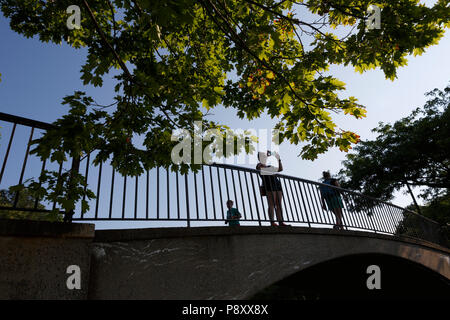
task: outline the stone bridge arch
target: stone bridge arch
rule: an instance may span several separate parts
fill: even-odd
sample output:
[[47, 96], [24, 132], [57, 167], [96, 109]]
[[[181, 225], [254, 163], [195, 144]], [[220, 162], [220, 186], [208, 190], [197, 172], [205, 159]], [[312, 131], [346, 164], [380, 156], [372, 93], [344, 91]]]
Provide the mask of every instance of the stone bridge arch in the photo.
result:
[[350, 231], [341, 232], [328, 229], [252, 227], [229, 228], [219, 227], [206, 227], [204, 228], [166, 228], [154, 229], [97, 231], [92, 250], [89, 298], [94, 299], [248, 299], [264, 289], [305, 269], [334, 259], [363, 254], [383, 255], [401, 258], [423, 266], [445, 278], [450, 280], [450, 250], [434, 244], [418, 240], [364, 232]]

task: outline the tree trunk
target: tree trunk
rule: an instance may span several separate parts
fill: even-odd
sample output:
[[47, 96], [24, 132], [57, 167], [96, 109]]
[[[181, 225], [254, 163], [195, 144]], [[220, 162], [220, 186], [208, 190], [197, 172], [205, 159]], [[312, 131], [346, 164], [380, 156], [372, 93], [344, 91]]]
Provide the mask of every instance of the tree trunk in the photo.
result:
[[405, 182], [409, 192], [413, 200], [415, 206], [419, 214], [421, 214], [421, 211], [419, 206], [414, 195], [410, 186], [408, 182]]

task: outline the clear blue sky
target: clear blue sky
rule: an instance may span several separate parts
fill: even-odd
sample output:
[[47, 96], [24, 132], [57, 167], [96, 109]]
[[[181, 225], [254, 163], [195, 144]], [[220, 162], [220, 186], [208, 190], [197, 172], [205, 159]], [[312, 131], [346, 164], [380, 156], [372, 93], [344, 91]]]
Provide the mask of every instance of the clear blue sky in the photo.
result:
[[[2, 42], [0, 49], [0, 71], [2, 78], [0, 85], [0, 111], [47, 122], [52, 122], [67, 112], [67, 108], [60, 104], [64, 96], [71, 94], [75, 90], [84, 90], [93, 96], [98, 103], [107, 104], [112, 102], [113, 92], [113, 81], [105, 81], [103, 88], [84, 87], [80, 78], [80, 68], [85, 59], [85, 51], [71, 48], [64, 44], [58, 45], [40, 42], [36, 39], [28, 39], [10, 30], [8, 21], [0, 14], [0, 38]], [[341, 127], [350, 129], [358, 133], [363, 140], [375, 138], [371, 130], [380, 122], [393, 122], [407, 115], [415, 108], [423, 105], [425, 101], [424, 93], [435, 88], [444, 88], [450, 80], [450, 35], [448, 31], [445, 36], [438, 45], [430, 48], [420, 57], [410, 57], [408, 65], [398, 70], [398, 78], [394, 82], [385, 79], [383, 73], [379, 70], [369, 71], [362, 75], [355, 73], [353, 68], [335, 67], [331, 70], [334, 76], [346, 83], [347, 90], [344, 95], [357, 97], [361, 103], [367, 107], [367, 118], [359, 120], [340, 115], [335, 118]], [[283, 144], [280, 149], [286, 174], [297, 176], [317, 181], [323, 170], [330, 170], [333, 174], [341, 168], [341, 161], [345, 159], [345, 154], [336, 149], [331, 150], [314, 162], [303, 160], [297, 157], [300, 147]], [[271, 129], [276, 121], [264, 116], [254, 121], [240, 120], [232, 109], [217, 108], [212, 119], [219, 120], [233, 128], [260, 128]], [[398, 193], [394, 203], [404, 206], [411, 202], [410, 197]], [[0, 133], [4, 144], [3, 137], [8, 137], [9, 132], [0, 128]]]

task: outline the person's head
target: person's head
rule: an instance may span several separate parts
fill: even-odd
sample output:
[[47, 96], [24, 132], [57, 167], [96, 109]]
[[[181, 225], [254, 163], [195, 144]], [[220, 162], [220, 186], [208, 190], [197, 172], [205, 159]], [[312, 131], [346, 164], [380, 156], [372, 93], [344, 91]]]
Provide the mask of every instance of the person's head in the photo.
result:
[[331, 177], [330, 172], [328, 171], [324, 171], [323, 173], [322, 171], [323, 179], [330, 179]]
[[267, 160], [268, 156], [266, 152], [258, 152], [258, 159], [261, 164], [266, 165]]
[[231, 209], [233, 206], [234, 202], [232, 200], [228, 200], [226, 203], [228, 209]]

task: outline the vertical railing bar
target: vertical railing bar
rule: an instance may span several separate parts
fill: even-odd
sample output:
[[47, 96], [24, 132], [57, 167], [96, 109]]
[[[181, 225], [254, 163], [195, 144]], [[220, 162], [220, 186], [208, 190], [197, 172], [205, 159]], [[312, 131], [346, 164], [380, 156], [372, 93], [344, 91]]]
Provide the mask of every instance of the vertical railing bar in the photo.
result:
[[[283, 188], [283, 184], [281, 181], [284, 179], [280, 177], [278, 177], [281, 186], [282, 192], [282, 201], [279, 201], [282, 203], [282, 207], [284, 210], [282, 209], [282, 215], [285, 211], [286, 213], [287, 221], [291, 221], [290, 220], [288, 213], [288, 207], [286, 203], [285, 188]], [[274, 221], [278, 221], [278, 218], [276, 214], [276, 209], [274, 205], [274, 217], [277, 219]], [[284, 219], [284, 214], [282, 217], [283, 221]]]
[[138, 180], [139, 176], [137, 175], [136, 174], [135, 189], [135, 197], [134, 214], [134, 219], [137, 219], [137, 211], [138, 195]]
[[399, 227], [401, 223], [402, 222], [401, 217], [398, 212], [397, 208], [394, 207], [392, 208], [394, 216], [394, 221], [398, 221], [396, 223], [396, 232]]
[[[322, 204], [322, 197], [319, 190], [315, 186], [311, 186], [314, 195], [317, 200], [317, 204], [319, 212], [322, 212], [323, 217], [324, 221], [328, 224], [333, 225], [336, 223], [334, 222], [336, 218], [335, 214], [330, 211], [332, 210], [324, 210]], [[344, 226], [346, 226], [345, 219], [344, 221], [344, 216], [342, 216], [342, 221]], [[344, 215], [344, 212], [341, 214]]]
[[[286, 195], [286, 196], [285, 196], [283, 191], [283, 203], [285, 203], [286, 212], [286, 216], [288, 220], [287, 221], [294, 221], [293, 214], [293, 212], [291, 204], [288, 190], [286, 186], [286, 182], [284, 178], [280, 178], [280, 181], [284, 182], [281, 184], [283, 184]], [[292, 220], [290, 218], [287, 208], [286, 202], [284, 199], [287, 197], [287, 201], [289, 205], [290, 212], [292, 217]]]
[[[44, 159], [42, 163], [41, 172], [40, 171], [40, 176], [42, 175], [45, 169], [46, 164], [46, 160], [48, 159]], [[37, 196], [35, 200], [34, 207], [34, 209], [37, 209], [38, 204], [40, 199], [39, 200], [39, 196]], [[42, 185], [42, 182], [40, 177], [39, 180], [39, 189]]]
[[[242, 187], [241, 175], [241, 171], [237, 171], [237, 172], [239, 183], [240, 190], [242, 203], [244, 219], [246, 220], [246, 211], [244, 197]], [[246, 173], [244, 172], [243, 172], [244, 174]]]
[[0, 183], [1, 183], [3, 176], [5, 168], [9, 154], [13, 138], [15, 134], [16, 126], [18, 124], [14, 123], [13, 126], [10, 138], [8, 144], [8, 145], [5, 156], [2, 166], [2, 168], [0, 174]]
[[341, 195], [343, 206], [343, 211], [348, 218], [348, 221], [350, 221], [352, 225], [350, 226], [353, 228], [357, 228], [358, 226], [358, 220], [356, 216], [350, 211], [350, 207], [348, 202], [347, 199], [347, 194], [346, 192], [342, 192]]
[[[308, 227], [312, 226], [310, 225], [308, 215], [306, 214], [308, 209], [306, 208], [305, 199], [303, 199], [303, 195], [301, 189], [297, 180], [293, 180], [292, 183], [294, 184], [294, 188], [297, 195], [298, 200], [299, 198], [299, 203], [298, 205], [300, 210], [300, 214], [302, 218], [302, 222], [306, 222], [308, 223]], [[301, 198], [301, 202], [300, 200]]]
[[308, 208], [309, 210], [307, 214], [309, 213], [311, 217], [311, 223], [313, 223], [317, 220], [313, 214], [313, 211], [311, 209], [310, 200], [308, 198], [307, 193], [307, 189], [305, 187], [304, 182], [299, 182], [302, 187], [305, 194], [306, 203], [308, 204]]
[[320, 212], [323, 216], [326, 223], [327, 224], [333, 225], [334, 223], [332, 218], [328, 211], [323, 208], [322, 201], [322, 195], [316, 186], [313, 185], [312, 188], [314, 196], [314, 199], [315, 197], [319, 210], [319, 214]]
[[293, 206], [292, 216], [294, 222], [300, 222], [299, 213], [299, 211], [297, 207], [298, 203], [298, 200], [293, 190], [292, 185], [292, 179], [287, 179], [286, 182], [286, 184], [289, 189], [292, 200]]
[[395, 216], [397, 220], [397, 228], [399, 227], [402, 222], [402, 214], [400, 212], [401, 210], [397, 208], [394, 207], [393, 209], [395, 214]]
[[169, 174], [169, 170], [167, 167], [166, 172], [166, 186], [167, 192], [166, 196], [167, 200], [167, 219], [170, 219], [170, 192], [169, 187], [170, 183]]
[[359, 224], [358, 226], [363, 229], [366, 229], [367, 225], [367, 221], [364, 218], [364, 213], [360, 211], [362, 210], [357, 210], [357, 208], [356, 204], [354, 200], [355, 195], [349, 193], [347, 196], [347, 200], [348, 198], [351, 205], [351, 208], [353, 208], [353, 213], [352, 213], [356, 218], [356, 219]]
[[399, 226], [400, 220], [399, 222], [398, 217], [396, 213], [395, 207], [390, 206], [392, 219], [394, 222], [394, 234], [396, 234], [398, 226]]
[[[229, 191], [228, 181], [227, 172], [226, 168], [223, 168], [225, 181], [226, 187], [227, 196], [227, 200], [234, 200], [230, 198]], [[236, 203], [236, 200], [233, 201]], [[222, 205], [223, 207], [223, 204]]]
[[308, 192], [307, 192], [309, 200], [311, 201], [311, 205], [313, 209], [314, 216], [317, 223], [322, 223], [322, 221], [316, 210], [316, 205], [312, 198], [311, 193], [310, 184], [308, 183], [306, 183], [306, 187]]
[[382, 220], [383, 218], [385, 228], [384, 229], [385, 232], [390, 233], [390, 222], [387, 216], [385, 207], [384, 207], [383, 203], [379, 203], [379, 210], [382, 215]]
[[[58, 184], [59, 184], [61, 176], [63, 164], [63, 162], [61, 162], [59, 166], [58, 174], [57, 183]], [[53, 203], [52, 207], [52, 211], [55, 210], [56, 206], [56, 200], [54, 200]]]
[[386, 219], [388, 222], [389, 229], [389, 233], [394, 234], [395, 230], [395, 224], [392, 218], [392, 216], [390, 210], [390, 206], [386, 205], [388, 204], [381, 203], [381, 205], [384, 209]]
[[379, 208], [377, 203], [375, 201], [371, 201], [373, 204], [374, 211], [380, 216], [377, 219], [378, 229], [380, 232], [384, 232], [385, 230], [384, 216], [383, 215]]
[[[332, 222], [331, 224], [334, 225], [337, 218], [336, 217], [336, 216], [332, 210], [328, 210], [327, 212], [329, 213], [328, 217], [330, 218]], [[347, 219], [344, 220], [344, 212], [342, 212], [342, 224], [346, 227], [347, 227], [346, 223]], [[334, 194], [335, 196], [337, 192], [336, 189], [333, 189]], [[326, 204], [326, 199], [325, 202]]]
[[[32, 127], [31, 130], [27, 146], [24, 160], [20, 176], [18, 185], [21, 185], [23, 182], [23, 177], [24, 175], [27, 162], [32, 139], [34, 132], [34, 127]], [[20, 191], [17, 191], [15, 194], [14, 205], [13, 203], [13, 208], [16, 208], [17, 204], [19, 199]]]
[[406, 226], [405, 221], [407, 217], [407, 212], [405, 212], [405, 211], [398, 208], [397, 210], [398, 212], [399, 220], [402, 225], [403, 229], [407, 232], [409, 228], [407, 228], [407, 224]]
[[217, 171], [217, 176], [219, 187], [220, 204], [220, 206], [222, 214], [222, 220], [224, 220], [225, 219], [224, 214], [223, 205], [222, 192], [220, 178], [220, 174], [219, 167], [216, 167]]
[[345, 199], [348, 215], [349, 215], [353, 216], [356, 223], [355, 222], [355, 227], [358, 228], [365, 228], [364, 224], [361, 217], [359, 217], [359, 212], [356, 211], [356, 207], [352, 202], [353, 195], [351, 194], [346, 194]]
[[[297, 197], [300, 199], [301, 196], [301, 198], [303, 205], [303, 211], [301, 210], [302, 206], [300, 204], [300, 200], [299, 202], [300, 213], [302, 217], [302, 222], [307, 222], [309, 227], [311, 226], [309, 220], [307, 213], [307, 209], [306, 206], [299, 182], [294, 180], [293, 182], [294, 184], [294, 188], [296, 191]], [[303, 213], [304, 211], [305, 215]], [[306, 218], [306, 219], [304, 218], [305, 216]], [[299, 195], [300, 193], [300, 196]]]
[[176, 173], [176, 187], [177, 203], [177, 220], [180, 220], [180, 209], [179, 192], [179, 174], [177, 170]]
[[156, 188], [156, 217], [158, 221], [160, 218], [160, 169], [159, 165], [156, 169], [156, 181], [157, 179]]
[[[258, 186], [258, 190], [260, 197], [262, 209], [262, 215], [263, 219], [262, 220], [260, 215], [258, 215], [258, 219], [264, 221], [269, 219], [266, 219], [266, 212], [268, 216], [268, 210], [266, 211], [264, 203], [264, 198], [259, 191], [260, 181], [262, 184], [262, 177], [258, 175], [256, 175], [256, 180], [258, 183], [257, 188]], [[255, 205], [258, 207], [258, 203], [256, 201]], [[268, 195], [266, 195], [266, 198], [268, 198]], [[274, 210], [274, 216], [275, 214], [275, 208]], [[260, 178], [261, 180], [261, 181], [259, 180]], [[269, 202], [268, 205], [269, 207]]]
[[358, 198], [361, 204], [362, 212], [364, 213], [363, 217], [366, 221], [367, 229], [370, 230], [375, 231], [374, 229], [373, 222], [370, 217], [369, 212], [370, 212], [368, 208], [366, 208], [366, 203], [365, 205], [364, 197], [360, 196]]
[[[409, 228], [407, 229], [413, 232], [413, 237], [420, 238], [416, 231], [414, 230], [417, 228], [412, 227], [414, 228]], [[410, 218], [413, 215], [410, 212], [403, 210], [403, 216], [408, 217], [406, 218]]]
[[[86, 163], [85, 176], [85, 181], [84, 192], [82, 201], [85, 201], [87, 186], [88, 176], [89, 172], [90, 154], [91, 154], [90, 151], [87, 155]], [[85, 213], [82, 212], [81, 215], [82, 220], [83, 218]]]
[[[273, 194], [273, 191], [270, 192], [270, 193], [274, 208], [274, 222], [278, 221], [276, 206], [275, 201]], [[275, 180], [270, 178], [270, 175], [266, 181], [264, 182], [269, 182], [270, 187], [271, 191], [275, 189], [273, 185], [273, 184]], [[284, 195], [283, 197], [283, 201], [281, 201], [280, 200], [280, 204], [283, 202], [284, 204], [285, 209], [286, 207], [286, 205]], [[267, 199], [269, 196], [270, 195], [267, 195]], [[269, 211], [270, 210], [267, 210], [267, 214]], [[269, 217], [268, 217], [269, 219], [271, 218]], [[262, 176], [261, 177], [262, 179]], [[281, 185], [281, 182], [280, 183]], [[268, 204], [269, 206], [269, 203]]]
[[364, 199], [362, 196], [357, 196], [358, 199], [361, 206], [361, 213], [363, 214], [362, 217], [364, 220], [366, 225], [366, 229], [374, 231], [371, 222], [369, 214], [369, 212], [366, 208], [365, 206]]
[[353, 227], [353, 228], [358, 226], [358, 222], [355, 215], [354, 215], [350, 212], [348, 204], [346, 200], [347, 198], [347, 194], [339, 191], [341, 200], [342, 201], [343, 209], [342, 207], [343, 217], [344, 221], [349, 223], [347, 227]]
[[317, 197], [316, 192], [315, 194], [316, 189], [314, 185], [308, 184], [308, 187], [314, 207], [315, 208], [317, 209], [317, 216], [319, 217], [320, 221], [320, 223], [328, 224], [327, 217], [327, 216], [323, 214], [323, 212], [320, 199], [317, 199]]
[[[296, 195], [293, 191], [292, 184], [292, 180], [290, 179], [288, 179], [289, 189], [290, 189], [294, 204], [295, 211], [296, 217], [297, 218], [296, 222], [300, 222], [299, 211], [297, 207], [297, 202], [300, 206], [300, 203], [298, 197], [296, 197]], [[295, 219], [294, 220], [295, 222]]]
[[389, 213], [387, 205], [383, 203], [380, 203], [380, 209], [383, 213], [383, 215], [386, 225], [386, 232], [393, 234], [392, 230], [393, 224], [392, 226], [392, 222], [389, 218]]
[[127, 177], [128, 176], [124, 175], [124, 184], [123, 195], [122, 212], [122, 219], [126, 218], [125, 217], [125, 212], [126, 196], [126, 187]]
[[[403, 217], [403, 221], [407, 221], [407, 219], [411, 217], [411, 215], [408, 211], [402, 210], [401, 209], [401, 214]], [[410, 233], [412, 231], [410, 227], [409, 228], [408, 224], [405, 224], [404, 227], [405, 227], [407, 232]], [[413, 237], [415, 234], [414, 232]]]
[[394, 213], [396, 212], [392, 210], [395, 209], [391, 206], [388, 206], [390, 215], [392, 219], [393, 223], [393, 234], [395, 235], [397, 228], [397, 224]]
[[110, 200], [109, 217], [110, 220], [112, 216], [113, 199], [114, 187], [115, 174], [115, 170], [113, 166], [112, 169], [112, 174], [111, 183]]
[[[249, 202], [250, 215], [250, 219], [248, 220], [254, 220], [253, 214], [253, 210], [252, 208], [250, 192], [248, 184], [247, 173], [248, 172], [244, 172], [243, 171], [245, 180], [247, 192], [247, 198]], [[246, 218], [247, 220], [247, 215]]]
[[195, 197], [196, 213], [196, 219], [199, 220], [199, 206], [198, 201], [197, 178], [196, 179], [197, 173], [195, 172], [193, 172], [194, 177], [194, 181]]
[[373, 206], [371, 207], [370, 203], [368, 199], [364, 197], [364, 202], [366, 203], [367, 207], [367, 209], [371, 211], [372, 213], [371, 217], [370, 215], [370, 220], [372, 224], [373, 228], [373, 229], [375, 232], [378, 231], [379, 228], [377, 224], [376, 217], [376, 212]]
[[[365, 228], [368, 230], [372, 230], [373, 232], [372, 226], [371, 228], [370, 217], [368, 216], [368, 212], [366, 212], [364, 203], [363, 203], [362, 199], [364, 199], [360, 196], [355, 196], [357, 195], [353, 196], [358, 199], [358, 203], [361, 205], [360, 210], [360, 211], [362, 214], [362, 218], [365, 223]], [[354, 203], [356, 208], [356, 200], [355, 200], [352, 195], [352, 200]]]
[[100, 193], [101, 179], [102, 170], [102, 166], [103, 162], [100, 162], [99, 169], [99, 173], [97, 189], [96, 202], [95, 215], [95, 219], [99, 218], [98, 217], [98, 209]]
[[202, 165], [202, 176], [203, 192], [205, 216], [205, 219], [208, 219], [208, 212], [207, 207], [206, 192], [205, 175], [205, 167], [206, 166]]
[[[147, 168], [146, 173], [146, 220], [150, 219], [149, 218], [149, 171]], [[159, 189], [159, 181], [158, 176], [157, 181], [156, 188]]]
[[392, 222], [389, 216], [389, 212], [387, 209], [387, 208], [386, 204], [379, 202], [381, 212], [383, 213], [383, 217], [386, 225], [386, 232], [392, 234]]
[[376, 230], [382, 232], [383, 232], [382, 219], [381, 215], [380, 217], [377, 216], [379, 212], [378, 212], [376, 203], [374, 201], [367, 199], [368, 203], [372, 205], [373, 213], [374, 211], [373, 217], [375, 218], [374, 223], [376, 226]]
[[354, 214], [358, 214], [358, 216], [361, 222], [361, 228], [366, 229], [370, 229], [370, 227], [368, 221], [365, 216], [366, 216], [366, 213], [363, 212], [362, 208], [359, 207], [355, 204], [357, 203], [355, 199], [357, 196], [353, 194], [350, 194], [349, 193], [348, 198], [352, 205], [353, 206]]
[[[302, 222], [306, 222], [308, 223], [308, 227], [310, 227], [309, 219], [307, 215], [307, 210], [306, 206], [301, 189], [299, 185], [299, 182], [295, 180], [293, 180], [294, 188], [296, 191], [297, 197], [299, 198], [299, 202], [300, 214], [302, 218]], [[301, 202], [300, 204], [300, 200], [301, 198]], [[303, 208], [302, 206], [303, 203]]]
[[[72, 161], [69, 178], [68, 185], [69, 188], [74, 188], [74, 184], [75, 184], [74, 180], [76, 175], [79, 173], [80, 161], [80, 157], [81, 156], [77, 155], [73, 157], [72, 156]], [[64, 216], [64, 220], [62, 221], [68, 222], [72, 222], [73, 216], [75, 212], [76, 201], [69, 195], [69, 199], [74, 201], [74, 208], [68, 211], [65, 211]]]
[[[369, 216], [368, 217], [369, 221], [372, 226], [372, 229], [376, 234], [377, 230], [374, 223], [373, 218], [374, 214], [372, 210], [372, 214]], [[368, 212], [370, 212], [371, 209], [368, 203], [368, 200], [364, 197], [362, 198], [364, 203], [366, 204]]]
[[401, 209], [396, 210], [398, 211], [398, 214], [400, 223], [404, 224], [405, 218], [406, 218], [405, 211]]
[[[69, 176], [68, 184], [68, 188], [72, 189], [73, 188], [75, 183], [74, 181], [75, 177], [79, 172], [80, 161], [80, 157], [81, 156], [77, 155], [72, 157], [72, 162], [70, 171]], [[75, 199], [73, 199], [71, 195], [68, 195], [69, 199], [70, 200], [74, 200], [74, 208], [64, 212], [64, 217], [63, 221], [66, 222], [72, 222], [73, 216], [75, 213], [75, 209], [76, 203]]]
[[348, 210], [346, 210], [345, 202], [344, 199], [343, 194], [340, 190], [334, 189], [335, 193], [342, 204], [341, 213], [342, 211], [342, 217], [341, 217], [343, 224], [343, 225], [348, 231], [348, 228], [354, 226], [355, 224], [353, 218], [348, 212]]
[[235, 170], [231, 169], [232, 182], [233, 186], [234, 195], [236, 206], [236, 207], [239, 211], [238, 199], [238, 196], [237, 196], [235, 184], [234, 171]]
[[212, 174], [212, 168], [213, 167], [209, 166], [210, 176], [210, 184], [212, 196], [213, 206], [214, 220], [216, 220], [217, 219], [215, 203], [214, 188]]
[[356, 211], [357, 208], [355, 198], [357, 198], [357, 196], [352, 194], [349, 194], [349, 198], [351, 199], [353, 206], [355, 210], [355, 215], [356, 213], [358, 217], [361, 222], [361, 227], [364, 229], [370, 228], [369, 222], [368, 222], [367, 218], [367, 214], [364, 213], [363, 210], [359, 209], [361, 210]]
[[187, 227], [190, 227], [190, 216], [189, 199], [188, 185], [188, 181], [187, 177], [188, 175], [186, 172], [185, 175], [185, 189], [186, 199], [186, 203]]
[[250, 173], [251, 183], [252, 181], [252, 187], [254, 195], [255, 203], [257, 211], [258, 221], [260, 226], [262, 225], [260, 217], [259, 210], [257, 203], [257, 199], [256, 195], [254, 182], [252, 173]]

